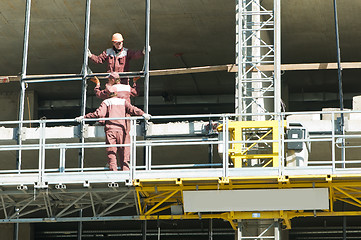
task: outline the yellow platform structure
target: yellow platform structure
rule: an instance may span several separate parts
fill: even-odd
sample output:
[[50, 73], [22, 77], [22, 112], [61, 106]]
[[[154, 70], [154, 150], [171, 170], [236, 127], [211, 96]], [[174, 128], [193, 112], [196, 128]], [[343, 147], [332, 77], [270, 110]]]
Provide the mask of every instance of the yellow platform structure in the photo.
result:
[[[242, 176], [199, 178], [136, 179], [133, 183], [136, 192], [137, 206], [139, 214], [139, 220], [180, 219], [223, 219], [229, 222], [236, 231], [238, 219], [281, 219], [286, 229], [291, 229], [291, 220], [295, 218], [307, 217], [356, 216], [361, 216], [361, 173], [345, 175], [330, 174], [282, 175]], [[246, 211], [190, 212], [180, 211], [176, 213], [172, 212], [172, 208], [184, 209], [184, 191], [224, 191], [241, 190], [308, 189], [327, 188], [329, 205], [327, 209], [309, 210], [277, 210], [261, 211], [250, 209]], [[230, 121], [218, 126], [217, 130], [225, 135], [228, 139], [228, 156], [233, 162], [235, 168], [254, 167], [281, 167], [281, 153], [284, 134], [287, 125], [286, 121], [268, 120], [270, 121]], [[349, 205], [347, 209], [342, 208], [345, 203]], [[222, 128], [227, 125], [227, 129]], [[247, 169], [238, 169], [242, 171]]]
[[[139, 220], [176, 219], [223, 219], [230, 222], [233, 228], [236, 229], [236, 219], [282, 219], [286, 228], [291, 229], [291, 219], [302, 217], [330, 216], [361, 216], [361, 203], [360, 199], [361, 193], [361, 175], [338, 176], [326, 175], [308, 175], [306, 176], [300, 176], [281, 178], [275, 176], [255, 178], [249, 177], [234, 177], [230, 178], [227, 184], [215, 178], [203, 179], [157, 179], [139, 180], [134, 183], [138, 202]], [[172, 206], [183, 205], [183, 191], [222, 190], [272, 189], [297, 189], [300, 188], [329, 188], [329, 194], [330, 208], [322, 211], [294, 211], [290, 210], [278, 211], [263, 211], [255, 218], [253, 211], [241, 212], [233, 211], [229, 212], [203, 213], [192, 212], [175, 215], [171, 215], [169, 211]], [[342, 210], [339, 205], [343, 202], [349, 204], [348, 210]]]
[[[228, 122], [229, 139], [231, 142], [228, 151], [229, 156], [233, 163], [235, 168], [240, 168], [246, 166], [250, 166], [249, 160], [253, 159], [261, 166], [265, 167], [269, 166], [278, 167], [280, 164], [279, 158], [280, 140], [286, 127], [286, 121], [268, 120], [270, 121], [232, 121]], [[218, 126], [217, 130], [221, 132], [223, 129], [224, 124]], [[268, 143], [264, 140], [269, 140]]]

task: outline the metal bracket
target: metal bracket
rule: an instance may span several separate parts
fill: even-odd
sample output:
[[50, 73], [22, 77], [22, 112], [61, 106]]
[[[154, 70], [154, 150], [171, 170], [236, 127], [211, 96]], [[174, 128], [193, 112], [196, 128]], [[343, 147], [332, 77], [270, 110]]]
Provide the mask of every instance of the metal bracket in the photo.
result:
[[218, 179], [218, 183], [221, 184], [229, 184], [229, 178], [227, 177], [221, 177]]
[[133, 185], [136, 186], [140, 186], [140, 180], [139, 179], [135, 179], [134, 181], [133, 179]]
[[125, 180], [125, 185], [128, 186], [133, 186], [132, 182], [128, 179]]
[[289, 183], [289, 176], [285, 175], [287, 176], [282, 176], [278, 178], [278, 182], [283, 183]]
[[55, 185], [55, 189], [66, 189], [66, 185], [60, 183], [60, 184]]
[[24, 191], [28, 190], [28, 187], [25, 185], [21, 185], [23, 184], [17, 186], [17, 190], [26, 190]]
[[177, 186], [178, 185], [182, 185], [182, 179], [181, 178], [177, 178], [176, 181]]
[[17, 128], [17, 136], [18, 134], [17, 138], [20, 138], [22, 140], [26, 140], [26, 127], [22, 127], [21, 129]]
[[328, 182], [332, 182], [332, 176], [330, 175], [326, 175], [326, 181]]
[[82, 133], [83, 131], [83, 136], [84, 138], [88, 138], [88, 129], [89, 125], [87, 124], [83, 124]]
[[90, 186], [90, 185], [89, 181], [86, 181], [83, 183], [83, 187], [89, 188]]
[[117, 183], [111, 182], [113, 183], [108, 183], [108, 187], [111, 188], [118, 188], [119, 186], [119, 184]]
[[48, 187], [48, 182], [42, 182], [38, 183], [40, 182], [35, 182], [34, 184], [34, 188], [43, 189], [47, 189]]

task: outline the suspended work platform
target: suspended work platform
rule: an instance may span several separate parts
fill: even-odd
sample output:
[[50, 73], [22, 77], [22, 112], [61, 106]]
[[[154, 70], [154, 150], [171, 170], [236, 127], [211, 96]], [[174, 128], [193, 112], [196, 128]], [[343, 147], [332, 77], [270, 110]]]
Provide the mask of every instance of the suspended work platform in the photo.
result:
[[[102, 127], [92, 125], [96, 119], [87, 120], [84, 143], [79, 143], [78, 126], [73, 119], [56, 120], [24, 121], [22, 144], [18, 145], [14, 139], [16, 128], [6, 127], [0, 128], [2, 139], [0, 149], [1, 157], [9, 160], [0, 167], [1, 222], [49, 222], [167, 219], [197, 219], [218, 218], [226, 220], [236, 229], [236, 219], [282, 219], [287, 227], [291, 227], [291, 219], [297, 217], [359, 215], [361, 182], [359, 146], [361, 129], [357, 123], [358, 112], [346, 112], [346, 135], [340, 135], [337, 131], [336, 117], [339, 112], [314, 112], [279, 116], [280, 121], [234, 122], [235, 114], [213, 115], [164, 116], [152, 118], [153, 122], [169, 120], [169, 123], [149, 123], [147, 136], [143, 134], [144, 127], [139, 118], [131, 118], [133, 129], [131, 136], [131, 171], [110, 172], [105, 166], [104, 135]], [[258, 152], [271, 152], [269, 158], [273, 164], [252, 153], [253, 147]], [[79, 149], [84, 151], [83, 162], [79, 164]], [[62, 121], [74, 126], [52, 126]], [[2, 126], [12, 126], [18, 122], [1, 122]], [[340, 209], [340, 202], [348, 203], [348, 209]], [[16, 153], [21, 150], [22, 159], [20, 165]], [[32, 121], [32, 128], [24, 127]], [[190, 121], [184, 122], [178, 120], [186, 118]], [[346, 144], [341, 146], [341, 138]], [[241, 157], [236, 162], [234, 156]]]

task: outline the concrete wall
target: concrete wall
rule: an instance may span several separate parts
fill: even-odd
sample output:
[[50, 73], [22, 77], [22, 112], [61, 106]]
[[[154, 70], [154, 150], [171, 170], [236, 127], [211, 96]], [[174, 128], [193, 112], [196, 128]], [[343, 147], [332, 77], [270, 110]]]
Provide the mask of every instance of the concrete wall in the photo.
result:
[[[22, 223], [24, 224], [19, 224], [19, 228], [18, 237], [19, 240], [31, 240], [35, 239], [34, 237], [34, 233], [32, 225], [28, 223]], [[0, 224], [0, 232], [1, 236], [0, 239], [3, 240], [14, 240], [14, 234], [15, 224]]]
[[[0, 110], [1, 114], [0, 117], [0, 121], [9, 121], [18, 120], [19, 108], [19, 99], [20, 93], [16, 91], [16, 92], [11, 91], [7, 92], [1, 92], [0, 90]], [[26, 91], [25, 102], [25, 106], [24, 104], [25, 109], [24, 114], [24, 119], [27, 120], [32, 119], [30, 120], [38, 119], [38, 113], [37, 109], [38, 103], [37, 95], [35, 91]]]

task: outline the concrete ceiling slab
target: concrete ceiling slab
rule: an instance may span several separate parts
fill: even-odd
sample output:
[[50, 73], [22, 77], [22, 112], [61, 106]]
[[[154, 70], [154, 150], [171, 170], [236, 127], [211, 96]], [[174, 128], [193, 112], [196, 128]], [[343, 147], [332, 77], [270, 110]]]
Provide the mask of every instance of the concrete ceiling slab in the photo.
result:
[[[151, 69], [159, 69], [226, 64], [234, 63], [235, 50], [235, 1], [199, 0], [176, 0], [170, 1], [160, 0], [151, 2], [151, 31], [150, 40], [152, 48], [150, 62]], [[83, 62], [83, 38], [86, 0], [33, 0], [30, 30], [28, 74], [79, 73]], [[333, 10], [332, 1], [314, 0], [304, 0], [300, 1], [282, 0], [282, 63], [322, 62], [336, 62], [336, 57]], [[145, 0], [92, 0], [91, 7], [90, 48], [93, 53], [98, 54], [110, 46], [110, 36], [115, 32], [123, 32], [125, 39], [125, 46], [131, 49], [142, 49], [144, 45], [145, 19]], [[24, 22], [25, 0], [2, 0], [0, 6], [0, 75], [17, 75], [21, 70], [22, 44]], [[161, 95], [165, 93], [173, 95], [185, 95], [234, 94], [234, 75], [230, 73], [199, 74], [157, 77], [151, 79], [151, 95]], [[338, 8], [342, 61], [359, 61], [361, 53], [358, 41], [361, 36], [359, 28], [361, 21], [357, 14], [361, 11], [361, 2], [352, 0], [338, 1]], [[337, 92], [337, 76], [334, 71], [323, 73], [310, 72], [304, 73], [286, 73], [282, 77], [290, 92], [311, 91], [326, 91]], [[59, 88], [69, 93], [68, 98], [80, 98], [80, 83], [55, 83], [45, 89], [38, 84], [30, 87], [39, 93], [39, 98], [60, 97]], [[346, 70], [344, 76], [346, 91], [356, 84], [360, 71], [356, 70]], [[131, 70], [135, 71], [142, 70], [143, 60], [134, 60], [131, 64]], [[90, 68], [95, 72], [105, 72], [105, 65], [90, 64]], [[18, 87], [0, 85], [0, 91], [11, 91]], [[270, 8], [272, 1], [265, 0], [261, 2]]]

